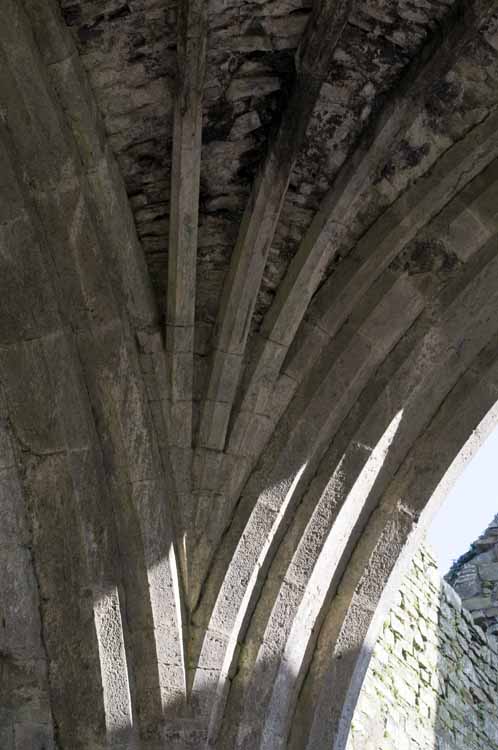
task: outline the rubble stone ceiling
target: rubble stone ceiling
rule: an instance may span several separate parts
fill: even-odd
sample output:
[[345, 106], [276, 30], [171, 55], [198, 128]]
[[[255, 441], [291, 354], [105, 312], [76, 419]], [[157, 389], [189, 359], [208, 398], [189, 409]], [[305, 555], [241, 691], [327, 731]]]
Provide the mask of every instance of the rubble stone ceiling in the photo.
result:
[[18, 589], [0, 582], [7, 609], [0, 648], [16, 662], [5, 721], [25, 722], [24, 698], [35, 685], [51, 718], [38, 719], [60, 750], [233, 748], [245, 750], [344, 748], [348, 723], [368, 660], [366, 646], [387, 596], [386, 584], [402, 551], [414, 548], [427, 500], [438, 497], [494, 420], [498, 389], [498, 0], [181, 0], [1, 0], [0, 53], [0, 442], [1, 553]]

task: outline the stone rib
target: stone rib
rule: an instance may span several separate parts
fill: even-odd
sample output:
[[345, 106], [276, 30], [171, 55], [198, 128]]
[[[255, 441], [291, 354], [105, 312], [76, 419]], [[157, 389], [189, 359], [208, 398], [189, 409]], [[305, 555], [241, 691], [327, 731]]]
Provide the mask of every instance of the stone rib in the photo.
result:
[[[223, 529], [227, 528], [227, 507], [232, 513], [235, 504], [240, 495], [240, 487], [245, 481], [253, 464], [249, 458], [223, 454], [224, 495], [218, 498], [212, 494], [206, 497], [205, 504], [199, 497], [199, 510], [203, 512], [202, 522], [199, 526], [202, 536], [194, 552], [197, 575], [203, 579], [210, 560], [215, 551]], [[373, 309], [399, 278], [399, 274], [387, 272], [369, 295], [357, 306], [355, 315], [348, 329], [349, 336], [354, 335], [362, 324], [371, 314]], [[293, 408], [291, 404], [284, 418], [289, 428], [299, 419], [307, 401], [307, 394], [311, 393], [327, 372], [327, 362], [334, 357], [339, 357], [342, 349], [333, 342], [332, 349], [319, 373], [313, 375], [313, 382], [309, 381], [304, 385], [300, 395], [296, 396]], [[279, 446], [275, 448], [275, 440], [271, 444], [275, 455], [285, 448], [289, 432], [284, 428]], [[224, 564], [218, 559], [217, 566], [227, 566], [231, 554], [225, 549]], [[273, 432], [276, 426], [267, 419]], [[257, 458], [252, 458], [254, 464]], [[219, 570], [219, 576], [224, 571]], [[270, 437], [269, 429], [266, 434]], [[232, 529], [229, 536], [232, 538]]]
[[[426, 201], [420, 213], [422, 226], [428, 221], [431, 233], [433, 227], [437, 236], [441, 231], [440, 222], [450, 228], [448, 252], [464, 259], [473, 258], [482, 246], [484, 240], [489, 241], [498, 228], [489, 199], [496, 182], [496, 164], [488, 162], [498, 155], [498, 139], [496, 135], [497, 114], [493, 115], [465, 139], [448, 151], [430, 177], [432, 189], [426, 188], [424, 179], [402, 198], [404, 208], [413, 201], [415, 208], [421, 195]], [[275, 393], [271, 405], [272, 411], [255, 418], [254, 431], [246, 434], [250, 441], [241, 444], [246, 454], [226, 455], [225, 460], [239, 461], [237, 477], [230, 474], [225, 490], [231, 509], [239, 497], [240, 491], [282, 414], [286, 424], [292, 424], [296, 415], [287, 411], [300, 386], [305, 382], [312, 366], [335, 338], [342, 319], [329, 333], [317, 324], [306, 326], [298, 341], [301, 351], [297, 361], [290, 360], [292, 367], [290, 374], [281, 376], [281, 391]], [[438, 191], [448, 177], [462, 188], [439, 213], [442, 204], [437, 203]], [[381, 245], [379, 251], [400, 253], [412, 238], [410, 221], [400, 227], [401, 244], [393, 248]], [[381, 278], [375, 282], [376, 273], [374, 263], [367, 294], [376, 293], [373, 286], [380, 283], [380, 294], [384, 283]], [[396, 227], [401, 208], [395, 204], [385, 217]], [[386, 231], [381, 228], [378, 233], [374, 224], [370, 234], [365, 237], [365, 248], [369, 247], [369, 236], [382, 238]], [[326, 312], [328, 304], [334, 303], [334, 294], [329, 290], [323, 301], [322, 314]], [[424, 281], [421, 288], [429, 300], [436, 290]], [[365, 299], [365, 289], [355, 302], [356, 313], [363, 307]], [[206, 520], [205, 531], [214, 527], [215, 509]], [[216, 575], [221, 576], [223, 567], [229, 563], [223, 555], [223, 563], [218, 562]], [[437, 218], [431, 223], [433, 201]], [[218, 525], [222, 528], [223, 520], [218, 512]], [[476, 232], [476, 220], [481, 228]], [[377, 246], [373, 239], [370, 246]], [[438, 281], [434, 276], [433, 285]], [[458, 238], [454, 227], [458, 228]], [[350, 329], [345, 334], [351, 335]], [[386, 278], [385, 270], [382, 278]]]
[[[384, 618], [403, 570], [403, 562], [410, 559], [428, 527], [433, 510], [442, 502], [450, 486], [479, 448], [496, 423], [496, 390], [498, 382], [498, 367], [496, 356], [488, 363], [489, 352], [484, 351], [476, 357], [472, 366], [461, 378], [445, 400], [428, 429], [416, 442], [403, 466], [389, 486], [380, 507], [372, 516], [350, 561], [340, 588], [340, 593], [329, 610], [308, 675], [309, 691], [300, 700], [298, 715], [307, 717], [298, 745], [291, 736], [289, 748], [304, 747], [315, 750], [333, 736], [339, 750], [345, 748], [351, 716], [368, 662], [367, 653], [363, 647], [367, 639], [372, 644]], [[432, 496], [430, 505], [416, 528], [418, 516]], [[330, 690], [332, 685], [337, 698], [331, 709]], [[434, 445], [438, 445], [441, 451], [438, 460], [434, 462]], [[496, 353], [496, 336], [491, 346]], [[394, 569], [396, 575], [388, 579]], [[402, 564], [395, 569], [398, 559]]]
[[[356, 525], [362, 525], [373, 509], [413, 443], [417, 440], [458, 378], [463, 377], [468, 363], [468, 353], [463, 351], [456, 367], [450, 347], [433, 350], [434, 363], [429, 355], [423, 365], [421, 353], [428, 353], [430, 346], [425, 339], [417, 349], [408, 368], [402, 367], [399, 388], [396, 376], [391, 388], [392, 395], [390, 399], [381, 398], [365, 421], [351, 450], [356, 453], [359, 445], [374, 445], [377, 452], [389, 434], [389, 448], [384, 445], [375, 465], [371, 465], [372, 453], [356, 480], [321, 549], [305, 587], [305, 593], [291, 625], [267, 710], [266, 726], [263, 730], [261, 748], [268, 748], [269, 733], [277, 728], [278, 736], [285, 736], [289, 729], [298, 689], [286, 679], [286, 671], [291, 664], [299, 686], [308, 664], [307, 658], [311, 649], [309, 642], [319, 630], [323, 609], [334, 593], [334, 577], [330, 576], [329, 591], [323, 588], [323, 564], [327, 567], [328, 575], [340, 565], [342, 555], [348, 551], [346, 541], [351, 545], [360, 532]], [[437, 325], [428, 335], [429, 340], [434, 338], [442, 344], [447, 330], [451, 341], [458, 341], [460, 329], [450, 321], [439, 330]], [[497, 262], [489, 264], [490, 279], [486, 279], [488, 268], [483, 271], [476, 287], [481, 284], [488, 290], [492, 290], [496, 281]], [[471, 295], [463, 293], [449, 312], [449, 316], [454, 315], [459, 304], [466, 308], [467, 319], [473, 306]], [[497, 323], [496, 317], [486, 329], [483, 339], [479, 333], [474, 339], [477, 346], [495, 336]], [[475, 331], [486, 320], [498, 297], [491, 298], [487, 312], [479, 313], [473, 322]], [[470, 358], [475, 354], [474, 346], [468, 346]], [[388, 426], [383, 436], [378, 433], [387, 422]], [[419, 374], [425, 375], [421, 381], [416, 383]], [[340, 488], [335, 497], [336, 502], [341, 495]], [[419, 363], [419, 372], [416, 371], [415, 362]], [[462, 314], [458, 308], [457, 316]]]
[[[496, 303], [492, 293], [496, 282], [496, 261], [494, 254], [498, 225], [490, 197], [494, 194], [497, 166], [493, 163], [456, 197], [436, 219], [435, 233], [441, 232], [440, 223], [449, 228], [448, 240], [451, 250], [460, 255], [461, 241], [455, 246], [456, 239], [452, 226], [458, 224], [460, 235], [467, 238], [465, 246], [465, 257], [474, 259], [470, 267], [462, 266], [460, 270], [467, 278], [470, 288], [486, 283], [486, 293], [482, 296], [488, 300], [486, 309], [477, 313], [486, 326], [492, 326], [494, 319], [491, 313]], [[388, 419], [393, 419], [396, 409], [402, 409], [404, 403], [410, 400], [411, 394], [420, 391], [419, 381], [422, 362], [426, 371], [428, 350], [433, 336], [436, 354], [440, 348], [452, 357], [451, 344], [445, 345], [446, 333], [443, 337], [435, 330], [425, 339], [429, 347], [420, 342], [414, 356], [402, 367], [399, 376], [390, 384], [357, 438], [357, 443], [366, 446], [374, 445], [377, 440], [376, 429]], [[456, 342], [476, 340], [478, 348], [483, 343], [478, 341], [480, 335], [464, 306], [470, 311], [474, 305], [468, 299], [464, 304], [465, 295], [461, 295], [451, 308], [456, 312], [462, 305], [463, 312], [457, 320], [447, 324], [449, 339]], [[407, 418], [409, 423], [415, 425], [419, 416], [423, 415], [425, 406], [421, 405], [412, 410], [413, 414]], [[466, 362], [450, 362], [448, 371], [450, 379], [459, 369], [467, 367]], [[482, 234], [474, 231], [476, 218], [485, 229], [486, 243], [482, 243]], [[435, 294], [425, 281], [423, 288], [429, 299]], [[456, 276], [455, 287], [457, 294], [462, 282]], [[399, 448], [402, 452], [407, 440], [399, 439]], [[381, 341], [378, 330], [373, 338]], [[289, 424], [294, 424], [296, 418], [293, 414]], [[473, 333], [465, 329], [470, 323]], [[315, 531], [313, 537], [315, 545], [317, 536]], [[481, 293], [475, 292], [474, 299]], [[270, 650], [274, 654], [274, 646]], [[437, 376], [432, 382], [437, 382]], [[456, 349], [461, 345], [455, 344]], [[476, 276], [477, 282], [472, 280]]]
[[207, 2], [203, 0], [186, 0], [178, 4], [177, 75], [174, 119], [168, 264], [166, 335], [169, 404], [170, 412], [170, 444], [178, 448], [190, 449], [192, 441], [192, 401], [197, 249], [202, 129], [202, 95], [206, 62], [207, 30]]
[[[136, 336], [141, 370], [147, 392], [147, 398], [167, 480], [173, 474], [168, 447], [168, 432], [166, 428], [167, 396], [164, 384], [167, 380], [166, 361], [158, 319], [158, 315], [142, 248], [138, 239], [122, 177], [106, 141], [102, 123], [85, 74], [73, 43], [66, 29], [62, 26], [59, 13], [52, 0], [31, 0], [25, 8], [47, 71], [49, 80], [71, 131], [89, 188], [84, 195], [96, 217], [101, 245], [108, 255], [107, 272], [110, 278], [118, 304], [123, 307]], [[173, 478], [168, 483], [169, 508], [178, 524], [180, 505], [173, 489]], [[177, 613], [181, 612], [180, 582], [176, 578], [176, 561], [171, 558], [174, 594], [177, 604]], [[174, 462], [176, 486], [180, 487], [184, 475], [178, 470], [179, 460]], [[179, 555], [180, 566], [184, 563], [183, 555]], [[182, 569], [184, 581], [187, 575]]]
[[330, 66], [333, 54], [353, 4], [352, 0], [326, 1], [310, 21], [297, 57], [298, 65], [297, 82], [281, 127], [256, 180], [244, 214], [224, 288], [214, 338], [214, 348], [205, 398], [202, 409], [198, 441], [200, 447], [217, 450], [223, 450], [231, 407], [239, 378], [254, 305], [293, 167], [324, 78]]
[[[421, 311], [421, 296], [402, 278], [394, 286], [391, 294], [379, 303], [340, 358], [331, 362], [329, 371], [321, 386], [314, 392], [304, 413], [289, 437], [286, 447], [275, 463], [271, 460], [259, 479], [265, 488], [258, 496], [253, 510], [227, 572], [215, 606], [200, 658], [200, 664], [219, 671], [218, 700], [222, 699], [232, 663], [234, 645], [246, 626], [260, 582], [260, 578], [280, 537], [281, 529], [302, 488], [302, 484], [312, 472], [312, 466], [329, 442], [372, 373]], [[210, 640], [216, 632], [224, 641], [224, 649], [218, 651], [215, 659], [210, 654]], [[392, 321], [392, 310], [401, 306], [405, 312], [388, 332], [385, 327], [388, 321]], [[343, 379], [346, 371], [356, 371], [356, 377], [348, 383]], [[377, 341], [377, 330], [379, 326], [387, 332], [382, 342]], [[193, 684], [202, 679], [203, 668], [199, 668]], [[332, 408], [324, 410], [324, 404], [329, 404]]]
[[[75, 138], [53, 91], [21, 7], [7, 0], [5, 9], [13, 21], [1, 27], [0, 38], [2, 61], [0, 80], [1, 99], [9, 105], [3, 135], [12, 159], [24, 177], [25, 211], [42, 240], [47, 276], [52, 274], [57, 290], [55, 296], [82, 377], [79, 391], [89, 402], [90, 424], [94, 418], [98, 435], [96, 452], [106, 452], [106, 477], [100, 476], [103, 488], [110, 486], [119, 541], [133, 567], [121, 570], [116, 578], [123, 576], [131, 633], [128, 640], [134, 671], [137, 701], [141, 705], [142, 727], [155, 730], [176, 699], [184, 694], [185, 680], [172, 519], [165, 499], [169, 495], [149, 410], [132, 323], [139, 327], [150, 322], [147, 304], [128, 307], [128, 289], [109, 271], [108, 244], [99, 230], [100, 223], [111, 227], [120, 208], [95, 194], [93, 200], [100, 204], [98, 211], [89, 199], [88, 175], [81, 171], [80, 163], [87, 164]], [[56, 372], [67, 356], [63, 348], [50, 341], [47, 358], [52, 372]], [[71, 413], [67, 430], [79, 434], [75, 424], [76, 399], [61, 402], [55, 399], [63, 415]], [[129, 227], [129, 207], [121, 213], [121, 225]], [[137, 300], [147, 300], [147, 295], [137, 282]], [[106, 588], [107, 581], [95, 581], [95, 588]], [[12, 391], [18, 388], [11, 378]]]
[[[383, 493], [413, 444], [419, 437], [459, 378], [464, 377], [469, 365], [487, 344], [496, 337], [498, 318], [490, 313], [496, 308], [498, 261], [494, 257], [476, 274], [470, 274], [467, 285], [454, 299], [441, 319], [419, 342], [399, 371], [395, 373], [362, 423], [348, 449], [350, 455], [345, 467], [338, 467], [336, 488], [328, 500], [333, 510], [328, 534], [323, 528], [327, 514], [325, 496], [316, 505], [318, 529], [309, 524], [309, 551], [305, 554], [299, 547], [306, 542], [306, 532], [302, 537], [279, 594], [286, 601], [275, 602], [274, 611], [278, 626], [267, 624], [268, 639], [261, 651], [262, 662], [268, 653], [280, 664], [280, 674], [276, 677], [266, 664], [264, 678], [254, 673], [255, 694], [246, 701], [246, 717], [241, 724], [240, 747], [251, 738], [256, 747], [269, 747], [277, 725], [277, 736], [286, 736], [300, 685], [289, 679], [288, 670], [292, 665], [295, 680], [299, 681], [305, 673], [309, 656], [314, 644], [309, 643], [319, 631], [321, 613], [328, 597], [327, 587], [323, 587], [324, 577], [314, 563], [326, 564], [329, 577], [327, 586], [332, 586], [335, 579], [329, 573], [339, 564], [344, 553], [352, 550], [355, 543], [354, 525], [360, 519], [364, 522]], [[372, 467], [364, 473], [374, 446], [382, 444], [382, 435], [389, 425], [395, 428], [396, 438], [390, 437], [391, 448], [381, 451], [385, 464], [374, 470], [375, 476], [370, 475]], [[455, 360], [455, 349], [462, 333], [467, 344]], [[375, 324], [372, 331], [374, 341], [383, 341]], [[476, 299], [487, 298], [485, 309], [476, 306]], [[269, 703], [266, 707], [256, 702], [263, 698], [265, 689]], [[266, 715], [266, 732], [261, 723], [261, 715]], [[262, 729], [262, 745], [255, 741]], [[309, 617], [314, 609], [316, 619]], [[342, 513], [341, 503], [346, 502]]]
[[[329, 507], [329, 515], [334, 515], [332, 527], [324, 537], [318, 556], [315, 549], [317, 530], [312, 527], [301, 540], [295, 558], [306, 557], [309, 574], [303, 590], [289, 608], [285, 588], [293, 585], [287, 577], [272, 612], [265, 635], [269, 648], [273, 650], [278, 649], [280, 659], [275, 659], [274, 683], [268, 692], [266, 705], [261, 707], [265, 719], [259, 731], [253, 732], [258, 736], [260, 750], [267, 750], [272, 746], [273, 726], [277, 727], [278, 736], [286, 736], [289, 730], [289, 716], [294, 708], [293, 693], [297, 694], [296, 683], [300, 686], [310, 653], [310, 643], [313, 639], [313, 632], [318, 631], [322, 610], [339, 580], [343, 565], [343, 557], [348, 541], [354, 536], [355, 527], [363, 513], [373, 487], [382, 471], [386, 456], [395, 438], [401, 417], [397, 415], [392, 421], [381, 438], [368, 457], [361, 456], [362, 467], [349, 491], [343, 498], [342, 463], [338, 468], [338, 475], [333, 475], [329, 492], [329, 503], [334, 505], [343, 499], [341, 510], [335, 515]], [[275, 643], [275, 623], [272, 618], [279, 621], [283, 645]], [[316, 514], [328, 512], [324, 502], [318, 502]], [[357, 443], [348, 453], [365, 453]], [[259, 658], [264, 660], [264, 647]], [[290, 669], [293, 676], [289, 679], [288, 674]], [[329, 586], [322, 585], [327, 579]], [[285, 611], [285, 620], [280, 614]], [[261, 695], [261, 680], [258, 688]], [[236, 747], [244, 747], [242, 742]], [[294, 559], [291, 565], [299, 561]]]

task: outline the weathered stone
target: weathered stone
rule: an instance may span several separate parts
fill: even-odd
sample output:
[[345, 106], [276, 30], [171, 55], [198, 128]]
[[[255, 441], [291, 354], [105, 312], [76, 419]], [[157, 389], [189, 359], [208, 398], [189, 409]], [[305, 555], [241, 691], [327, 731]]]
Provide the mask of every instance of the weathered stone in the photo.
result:
[[[343, 747], [377, 622], [403, 550], [413, 544], [427, 503], [479, 444], [491, 422], [498, 385], [498, 262], [496, 255], [498, 159], [498, 1], [469, 0], [211, 0], [1, 0], [0, 53], [0, 556], [0, 743], [10, 750], [31, 747], [199, 750], [203, 745], [238, 750]], [[397, 601], [396, 631], [385, 630], [385, 649], [373, 663], [379, 683], [356, 724], [362, 737], [399, 750], [414, 731], [409, 715], [401, 738], [392, 721], [369, 734], [374, 692], [392, 705], [394, 695], [432, 722], [437, 695], [445, 737], [470, 746], [458, 718], [476, 686], [488, 699], [498, 660], [468, 613], [445, 600], [437, 614], [424, 604], [438, 584], [423, 554], [424, 582], [408, 583]], [[471, 596], [492, 601], [492, 608], [474, 610], [480, 621], [496, 614], [497, 588], [492, 569], [497, 523], [476, 545], [480, 589]], [[474, 716], [475, 735], [485, 747], [485, 730]], [[420, 742], [429, 743], [426, 725], [419, 727]]]
[[498, 563], [495, 562], [498, 548], [498, 530], [495, 519], [473, 545], [469, 551], [454, 563], [447, 577], [460, 596], [465, 607], [474, 612], [474, 617], [478, 617], [482, 627], [491, 631], [498, 623], [498, 609], [496, 605], [498, 601]]

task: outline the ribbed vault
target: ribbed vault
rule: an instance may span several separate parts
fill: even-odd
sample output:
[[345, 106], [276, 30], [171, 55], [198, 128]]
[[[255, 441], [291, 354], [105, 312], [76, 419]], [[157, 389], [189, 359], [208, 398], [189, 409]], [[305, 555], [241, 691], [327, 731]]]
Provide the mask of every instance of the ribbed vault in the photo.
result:
[[402, 560], [409, 556], [437, 500], [497, 417], [498, 371], [498, 2], [494, 0], [318, 0], [312, 3], [295, 0], [1, 0], [0, 51], [0, 500], [1, 628], [0, 739], [7, 750], [197, 749], [294, 750], [342, 749], [376, 628]]

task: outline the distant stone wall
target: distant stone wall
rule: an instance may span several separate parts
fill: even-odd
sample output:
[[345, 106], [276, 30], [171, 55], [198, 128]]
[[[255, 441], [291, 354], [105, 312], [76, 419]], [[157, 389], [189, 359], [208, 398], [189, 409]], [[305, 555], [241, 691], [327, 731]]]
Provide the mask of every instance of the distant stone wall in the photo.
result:
[[347, 749], [355, 750], [496, 750], [498, 743], [498, 642], [476, 625], [468, 611], [463, 609], [459, 598], [446, 582], [440, 579], [433, 557], [424, 547], [418, 552], [402, 585], [375, 647], [353, 720]]
[[471, 546], [468, 552], [461, 557], [455, 562], [446, 578], [459, 595], [464, 606], [472, 613], [474, 621], [490, 634], [498, 634], [498, 515], [484, 532]]

